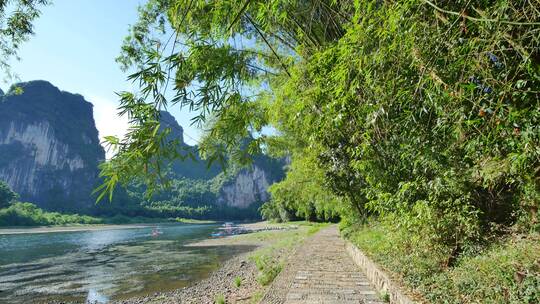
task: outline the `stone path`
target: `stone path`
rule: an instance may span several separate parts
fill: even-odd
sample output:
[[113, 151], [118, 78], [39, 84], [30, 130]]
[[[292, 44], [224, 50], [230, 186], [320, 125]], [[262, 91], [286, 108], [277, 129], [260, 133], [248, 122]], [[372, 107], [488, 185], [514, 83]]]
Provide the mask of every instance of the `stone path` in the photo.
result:
[[358, 267], [347, 254], [344, 241], [339, 236], [337, 227], [333, 226], [321, 230], [302, 245], [288, 262], [283, 271], [276, 279], [261, 302], [265, 304], [304, 304], [327, 303], [338, 304], [361, 303], [372, 304], [384, 303]]

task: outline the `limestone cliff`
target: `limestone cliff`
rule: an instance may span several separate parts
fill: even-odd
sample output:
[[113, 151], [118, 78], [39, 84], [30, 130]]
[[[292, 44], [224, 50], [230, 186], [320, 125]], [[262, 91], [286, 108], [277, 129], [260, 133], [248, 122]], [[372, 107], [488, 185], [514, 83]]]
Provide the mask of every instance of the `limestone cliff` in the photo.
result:
[[284, 177], [284, 161], [274, 159], [264, 156], [259, 156], [255, 158], [253, 165], [248, 168], [238, 169], [229, 169], [233, 172], [223, 173], [219, 165], [214, 164], [208, 169], [208, 165], [206, 161], [202, 160], [197, 153], [196, 146], [190, 146], [184, 143], [182, 127], [178, 124], [174, 117], [167, 112], [161, 111], [161, 121], [162, 127], [170, 128], [171, 136], [178, 140], [183, 147], [185, 151], [191, 150], [194, 155], [194, 160], [187, 158], [182, 161], [176, 161], [172, 167], [175, 177], [202, 180], [208, 180], [215, 185], [217, 185], [215, 200], [218, 206], [223, 207], [230, 207], [242, 209], [252, 208], [254, 204], [258, 204], [267, 201], [270, 197], [267, 191], [269, 186], [273, 183], [280, 180]]
[[284, 160], [278, 160], [262, 155], [255, 157], [253, 164], [249, 167], [240, 169], [230, 176], [221, 186], [218, 193], [217, 200], [218, 205], [243, 209], [252, 208], [254, 204], [258, 205], [269, 200], [270, 196], [268, 192], [268, 187], [274, 183], [284, 179]]
[[218, 197], [218, 203], [224, 205], [231, 207], [243, 208], [247, 208], [254, 203], [267, 201], [269, 197], [267, 190], [272, 183], [267, 176], [267, 173], [256, 165], [251, 168], [247, 169], [243, 169], [228, 183], [227, 183], [221, 187]]
[[97, 180], [99, 162], [104, 161], [104, 149], [99, 145], [98, 133], [93, 119], [92, 104], [84, 100], [82, 96], [61, 91], [46, 81], [33, 81], [15, 85], [4, 95], [0, 97], [0, 179], [5, 181], [21, 196], [21, 200], [32, 202], [48, 210], [64, 210], [83, 211], [92, 205], [91, 192]]

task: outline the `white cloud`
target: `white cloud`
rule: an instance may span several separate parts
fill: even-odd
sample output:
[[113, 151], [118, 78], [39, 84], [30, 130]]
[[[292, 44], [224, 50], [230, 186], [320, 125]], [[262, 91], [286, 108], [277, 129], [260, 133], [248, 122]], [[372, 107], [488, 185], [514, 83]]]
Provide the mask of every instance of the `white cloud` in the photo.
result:
[[[99, 134], [100, 141], [103, 141], [104, 136], [115, 136], [122, 138], [128, 130], [128, 121], [127, 117], [122, 117], [118, 116], [118, 103], [109, 99], [101, 97], [88, 95], [87, 100], [94, 104], [94, 117]], [[107, 153], [106, 157], [109, 158], [112, 156], [112, 151], [106, 151]]]

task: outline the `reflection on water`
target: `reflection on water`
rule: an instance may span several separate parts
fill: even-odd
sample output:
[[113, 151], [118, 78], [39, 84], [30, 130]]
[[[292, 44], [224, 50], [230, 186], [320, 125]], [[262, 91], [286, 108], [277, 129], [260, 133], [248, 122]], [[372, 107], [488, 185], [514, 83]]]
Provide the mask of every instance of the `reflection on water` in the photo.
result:
[[110, 300], [105, 296], [103, 295], [98, 293], [95, 289], [89, 289], [87, 299], [86, 297], [86, 302], [89, 303], [93, 303], [97, 304], [106, 303]]
[[16, 235], [0, 235], [0, 303], [32, 303], [56, 300], [82, 302], [86, 301], [106, 303], [110, 299], [124, 298], [180, 288], [204, 277], [218, 266], [221, 261], [239, 252], [243, 252], [249, 249], [241, 246], [211, 247], [183, 247], [186, 243], [194, 240], [206, 238], [216, 226], [212, 225], [179, 225], [160, 226], [160, 236], [152, 236], [152, 227], [145, 228], [76, 232]]

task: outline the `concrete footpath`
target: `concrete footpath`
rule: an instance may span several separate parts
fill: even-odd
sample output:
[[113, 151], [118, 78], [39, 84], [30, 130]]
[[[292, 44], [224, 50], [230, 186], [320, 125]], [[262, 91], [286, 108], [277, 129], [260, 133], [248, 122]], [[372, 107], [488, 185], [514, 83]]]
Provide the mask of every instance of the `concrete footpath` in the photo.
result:
[[314, 304], [318, 303], [339, 304], [359, 303], [374, 304], [384, 303], [364, 275], [345, 250], [345, 243], [339, 236], [336, 225], [322, 229], [312, 237], [308, 239], [304, 243], [289, 260], [260, 303], [267, 304]]

